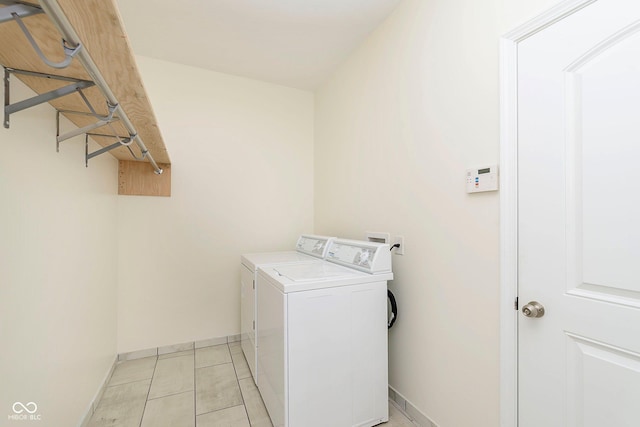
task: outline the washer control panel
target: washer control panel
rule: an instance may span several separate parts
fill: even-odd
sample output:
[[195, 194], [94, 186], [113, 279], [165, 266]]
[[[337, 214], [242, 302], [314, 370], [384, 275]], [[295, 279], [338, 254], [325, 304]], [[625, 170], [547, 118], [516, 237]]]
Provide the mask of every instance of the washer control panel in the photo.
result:
[[391, 271], [390, 245], [386, 244], [340, 239], [332, 241], [327, 253], [327, 260], [329, 261], [374, 274], [382, 272], [387, 272]]

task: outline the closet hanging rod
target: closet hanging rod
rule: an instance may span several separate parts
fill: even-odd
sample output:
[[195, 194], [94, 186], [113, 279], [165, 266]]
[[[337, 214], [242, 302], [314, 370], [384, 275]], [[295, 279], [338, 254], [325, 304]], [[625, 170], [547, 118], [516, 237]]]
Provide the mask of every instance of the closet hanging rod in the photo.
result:
[[[160, 174], [164, 171], [158, 166], [123, 109], [118, 102], [115, 96], [85, 48], [81, 48], [75, 56], [80, 62], [107, 100], [112, 105], [117, 105], [116, 112], [121, 121], [142, 152], [144, 158], [148, 159], [153, 167], [156, 174]], [[80, 45], [80, 39], [56, 0], [39, 0], [39, 3], [45, 13], [51, 20], [68, 44], [73, 47]]]

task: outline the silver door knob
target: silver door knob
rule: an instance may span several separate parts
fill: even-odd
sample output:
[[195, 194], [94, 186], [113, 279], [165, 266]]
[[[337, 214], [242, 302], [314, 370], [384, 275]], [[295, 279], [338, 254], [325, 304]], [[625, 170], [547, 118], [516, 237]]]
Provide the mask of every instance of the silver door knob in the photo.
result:
[[522, 311], [524, 316], [532, 318], [539, 318], [544, 316], [545, 310], [543, 306], [539, 302], [535, 301], [532, 301], [522, 307]]

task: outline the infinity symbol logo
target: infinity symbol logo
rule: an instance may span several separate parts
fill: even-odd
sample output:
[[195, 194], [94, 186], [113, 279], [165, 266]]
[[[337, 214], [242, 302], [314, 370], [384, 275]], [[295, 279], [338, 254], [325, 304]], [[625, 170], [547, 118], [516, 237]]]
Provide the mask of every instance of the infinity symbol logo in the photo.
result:
[[19, 414], [25, 411], [26, 411], [30, 414], [34, 414], [37, 410], [37, 404], [33, 402], [28, 402], [26, 405], [20, 402], [15, 402], [13, 405], [12, 410], [13, 408], [14, 413]]

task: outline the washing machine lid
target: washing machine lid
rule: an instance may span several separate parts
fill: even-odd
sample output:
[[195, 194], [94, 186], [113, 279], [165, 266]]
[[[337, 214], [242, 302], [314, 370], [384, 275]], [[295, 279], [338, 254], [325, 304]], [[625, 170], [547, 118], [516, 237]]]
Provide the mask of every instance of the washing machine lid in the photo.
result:
[[285, 251], [281, 252], [269, 252], [251, 253], [242, 255], [241, 260], [242, 264], [252, 271], [256, 271], [258, 267], [274, 264], [288, 264], [315, 261], [321, 262], [320, 259], [306, 254], [295, 251]]
[[273, 271], [281, 278], [285, 278], [292, 282], [302, 282], [319, 281], [334, 280], [364, 276], [366, 275], [353, 269], [349, 269], [332, 264], [323, 262], [323, 263], [302, 264], [292, 265], [286, 265], [273, 267]]
[[376, 282], [386, 287], [386, 282], [393, 279], [392, 273], [376, 275], [363, 272], [324, 261], [300, 264], [260, 267], [258, 271], [258, 285], [263, 277], [274, 286], [285, 294], [293, 292], [332, 288], [344, 286]]

